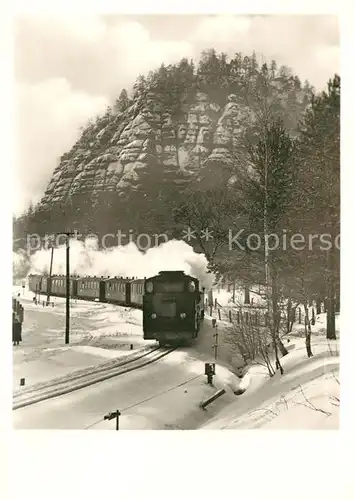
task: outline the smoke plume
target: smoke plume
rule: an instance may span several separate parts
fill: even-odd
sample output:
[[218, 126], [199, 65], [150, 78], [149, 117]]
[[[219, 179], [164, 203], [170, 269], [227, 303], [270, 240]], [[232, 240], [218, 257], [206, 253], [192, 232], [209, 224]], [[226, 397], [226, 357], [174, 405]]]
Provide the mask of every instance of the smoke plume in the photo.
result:
[[30, 268], [30, 263], [28, 258], [26, 254], [23, 250], [19, 250], [17, 253], [13, 252], [12, 264], [13, 270], [13, 280], [16, 281], [25, 278]]
[[[185, 241], [172, 240], [155, 247], [149, 249], [145, 252], [140, 251], [133, 241], [127, 245], [114, 247], [104, 250], [100, 250], [96, 239], [91, 238], [84, 241], [72, 240], [70, 244], [70, 273], [82, 276], [115, 276], [145, 278], [155, 275], [164, 270], [181, 270], [188, 274], [199, 279], [201, 285], [210, 290], [215, 276], [207, 272], [207, 260], [204, 254], [197, 254]], [[42, 249], [31, 255], [30, 268], [30, 273], [49, 273], [51, 251], [47, 249]], [[52, 274], [66, 274], [66, 250], [64, 245], [54, 249]]]

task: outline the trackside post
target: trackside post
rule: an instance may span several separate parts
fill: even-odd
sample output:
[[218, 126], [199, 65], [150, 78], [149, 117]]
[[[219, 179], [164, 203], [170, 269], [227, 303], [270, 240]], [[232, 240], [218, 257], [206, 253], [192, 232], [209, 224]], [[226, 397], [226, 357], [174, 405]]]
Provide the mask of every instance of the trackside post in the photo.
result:
[[213, 379], [214, 374], [215, 376], [215, 363], [205, 363], [205, 375], [207, 375], [207, 383], [211, 385], [212, 385]]
[[215, 332], [213, 335], [214, 339], [215, 337], [215, 342], [213, 345], [214, 350], [215, 360], [217, 359], [218, 339], [218, 337], [217, 324], [216, 319], [213, 319], [212, 322], [213, 328], [215, 328]]
[[104, 420], [111, 420], [115, 418], [116, 418], [116, 430], [119, 430], [119, 417], [121, 414], [119, 410], [114, 411], [116, 412], [111, 412], [104, 416]]

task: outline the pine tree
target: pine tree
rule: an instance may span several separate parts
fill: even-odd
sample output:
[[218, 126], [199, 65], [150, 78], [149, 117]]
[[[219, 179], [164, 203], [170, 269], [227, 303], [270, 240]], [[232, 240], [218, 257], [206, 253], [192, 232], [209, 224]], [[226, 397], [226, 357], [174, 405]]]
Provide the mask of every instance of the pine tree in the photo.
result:
[[124, 87], [120, 94], [118, 99], [116, 101], [114, 107], [115, 112], [123, 113], [130, 106], [130, 102], [127, 91]]
[[313, 96], [311, 105], [306, 114], [301, 130], [299, 141], [298, 165], [299, 171], [297, 198], [297, 211], [301, 212], [310, 232], [314, 235], [327, 235], [331, 245], [321, 245], [318, 240], [316, 246], [318, 262], [322, 263], [327, 292], [327, 339], [335, 338], [335, 297], [339, 289], [339, 251], [336, 247], [335, 242], [340, 230], [340, 77], [336, 74], [333, 79], [328, 82], [328, 90], [317, 96]]
[[218, 55], [214, 49], [210, 49], [202, 52], [201, 58], [199, 64], [197, 73], [198, 77], [198, 86], [201, 92], [208, 94], [212, 100], [221, 106], [225, 105], [227, 101], [227, 96], [229, 92], [229, 83], [228, 78], [230, 65], [227, 62], [227, 56], [223, 53]]

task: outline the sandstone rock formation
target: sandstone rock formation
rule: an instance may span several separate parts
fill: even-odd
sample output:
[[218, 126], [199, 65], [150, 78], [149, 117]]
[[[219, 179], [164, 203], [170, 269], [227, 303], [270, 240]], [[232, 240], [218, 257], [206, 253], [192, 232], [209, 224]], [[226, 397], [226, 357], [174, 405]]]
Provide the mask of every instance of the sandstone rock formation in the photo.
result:
[[104, 191], [115, 191], [122, 194], [128, 188], [135, 190], [144, 188], [141, 184], [141, 173], [146, 173], [154, 161], [163, 171], [161, 176], [182, 185], [197, 177], [203, 165], [217, 163], [226, 164], [234, 161], [234, 152], [239, 145], [241, 135], [245, 127], [252, 119], [251, 111], [234, 95], [229, 95], [228, 102], [224, 108], [210, 101], [208, 96], [200, 92], [196, 93], [195, 102], [185, 109], [184, 120], [176, 124], [168, 113], [151, 112], [154, 96], [151, 92], [147, 95], [146, 102], [139, 106], [135, 103], [124, 112], [101, 120], [87, 129], [69, 153], [64, 154], [54, 172], [41, 204], [48, 205], [64, 200], [72, 195], [89, 192], [93, 194]]

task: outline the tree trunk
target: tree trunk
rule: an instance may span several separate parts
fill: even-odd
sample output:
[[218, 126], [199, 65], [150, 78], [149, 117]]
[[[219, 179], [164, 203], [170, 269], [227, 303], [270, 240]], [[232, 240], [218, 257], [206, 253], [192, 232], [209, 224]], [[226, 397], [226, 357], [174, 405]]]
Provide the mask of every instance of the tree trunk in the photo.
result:
[[180, 141], [179, 140], [178, 133], [179, 131], [177, 126], [175, 126], [174, 129], [175, 139], [176, 155], [176, 163], [178, 170], [180, 169], [179, 152]]
[[313, 354], [311, 350], [311, 333], [307, 334], [306, 335], [306, 348], [307, 354], [309, 358], [313, 356]]
[[[328, 298], [327, 305], [327, 332], [326, 339], [336, 339], [335, 326], [335, 302], [334, 295], [335, 297], [334, 283], [334, 258], [333, 251], [334, 251], [333, 247], [328, 250], [328, 273], [327, 284], [328, 288], [327, 297]], [[332, 237], [332, 241], [334, 241], [333, 232], [331, 230]]]
[[333, 298], [329, 298], [331, 299], [328, 299], [327, 320], [327, 333], [326, 338], [329, 339], [334, 340], [336, 339], [335, 326], [335, 311], [334, 302]]
[[232, 300], [234, 304], [235, 302], [235, 282], [233, 282], [232, 296]]
[[291, 315], [292, 311], [291, 304], [291, 300], [289, 297], [287, 304], [287, 333], [290, 333], [291, 331]]
[[279, 331], [280, 327], [281, 315], [277, 302], [276, 308], [277, 306], [277, 311], [275, 315], [275, 335], [277, 346], [279, 349], [283, 357], [287, 355], [288, 351], [280, 338]]
[[321, 314], [321, 304], [322, 300], [321, 297], [318, 296], [316, 299], [316, 313], [317, 315]]
[[333, 278], [330, 270], [329, 280], [327, 306], [327, 330], [326, 339], [336, 340], [335, 325], [335, 306], [334, 295]]
[[340, 294], [338, 293], [337, 297], [336, 295], [335, 304], [335, 312], [340, 312]]
[[305, 314], [305, 341], [307, 354], [309, 358], [313, 356], [313, 354], [311, 348], [311, 329], [308, 310], [308, 305], [306, 301], [304, 302]]
[[246, 304], [250, 304], [250, 291], [248, 286], [245, 286], [244, 293], [244, 303]]
[[283, 357], [287, 355], [288, 354], [288, 350], [286, 348], [279, 336], [279, 334], [277, 334], [277, 344], [281, 353], [281, 354]]
[[[276, 279], [274, 275], [274, 270], [271, 274], [271, 292], [272, 314], [271, 335], [272, 335], [274, 351], [276, 363], [276, 369], [280, 369], [281, 376], [285, 372], [280, 362], [278, 354], [278, 346], [281, 341], [279, 337], [278, 326], [279, 323], [278, 318], [279, 311], [278, 310], [278, 301], [276, 285]], [[283, 346], [286, 352], [287, 353], [285, 346]]]

